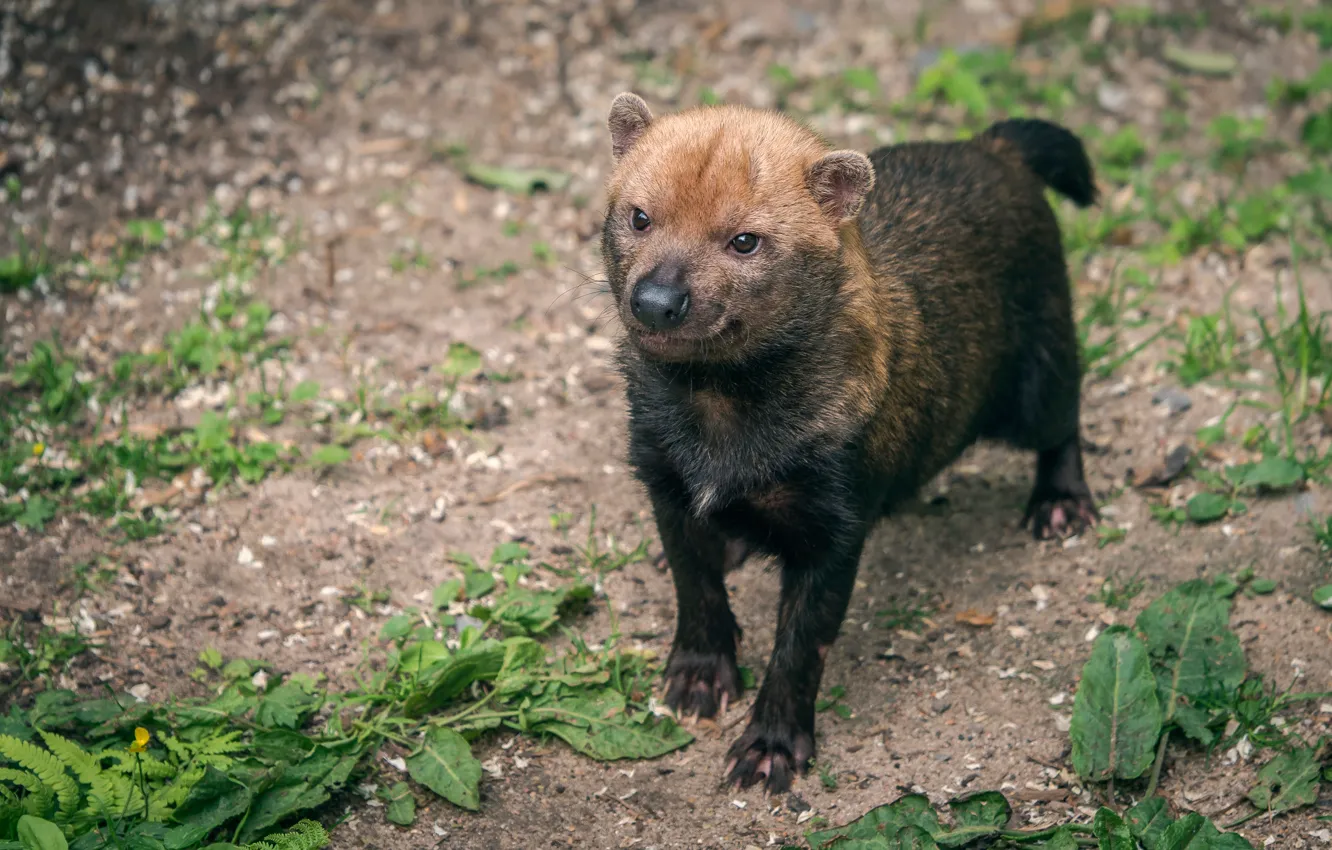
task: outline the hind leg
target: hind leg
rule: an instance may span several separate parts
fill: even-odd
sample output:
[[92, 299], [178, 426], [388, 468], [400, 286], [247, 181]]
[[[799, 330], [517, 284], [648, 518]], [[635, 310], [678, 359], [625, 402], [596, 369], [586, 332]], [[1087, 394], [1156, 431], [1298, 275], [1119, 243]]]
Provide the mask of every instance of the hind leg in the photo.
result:
[[[1044, 319], [1034, 327], [1018, 371], [1016, 421], [1012, 423], [1011, 442], [1038, 452], [1035, 482], [1022, 524], [1029, 525], [1036, 539], [1067, 536], [1094, 525], [1100, 517], [1085, 479], [1079, 433], [1081, 371], [1075, 334], [1068, 300], [1057, 296], [1050, 298]], [[1055, 291], [1067, 292], [1066, 282]]]
[[1036, 480], [1023, 520], [1024, 527], [1029, 524], [1036, 539], [1067, 536], [1097, 523], [1099, 515], [1085, 478], [1078, 435], [1074, 434], [1059, 445], [1038, 452]]

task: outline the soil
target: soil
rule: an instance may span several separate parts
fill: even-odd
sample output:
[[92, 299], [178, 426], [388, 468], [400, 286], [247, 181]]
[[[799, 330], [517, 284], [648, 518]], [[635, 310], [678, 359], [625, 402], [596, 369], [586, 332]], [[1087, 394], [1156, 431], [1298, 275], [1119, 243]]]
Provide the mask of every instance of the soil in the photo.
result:
[[[42, 234], [54, 252], [104, 250], [129, 218], [196, 219], [209, 199], [228, 209], [247, 191], [252, 205], [300, 224], [294, 255], [253, 285], [296, 341], [288, 362], [294, 376], [352, 396], [360, 383], [425, 383], [454, 341], [476, 346], [488, 370], [513, 379], [467, 382], [461, 404], [490, 412], [490, 427], [409, 448], [363, 440], [349, 463], [323, 474], [299, 470], [183, 507], [175, 533], [157, 541], [112, 546], [87, 522], [63, 519], [41, 535], [0, 529], [0, 610], [91, 615], [107, 644], [66, 679], [148, 685], [153, 697], [186, 690], [200, 649], [271, 660], [281, 670], [344, 674], [385, 619], [451, 575], [448, 552], [481, 554], [515, 538], [552, 563], [585, 535], [595, 505], [598, 532], [629, 548], [655, 533], [642, 489], [626, 474], [624, 393], [608, 359], [618, 330], [598, 281], [601, 186], [610, 162], [604, 112], [616, 92], [635, 89], [658, 111], [697, 101], [704, 86], [730, 101], [774, 104], [773, 62], [813, 77], [872, 67], [888, 101], [910, 92], [916, 70], [937, 47], [1009, 43], [1038, 10], [1036, 0], [967, 0], [924, 12], [921, 2], [661, 3], [289, 0], [211, 3], [54, 0], [5, 4], [1, 171], [22, 177], [0, 253]], [[1106, 378], [1088, 377], [1083, 398], [1089, 481], [1126, 539], [1099, 549], [1093, 537], [1039, 544], [1017, 526], [1035, 467], [1030, 455], [977, 446], [923, 491], [918, 508], [881, 524], [868, 546], [844, 631], [828, 658], [824, 686], [843, 685], [853, 717], [818, 716], [819, 763], [836, 787], [810, 774], [784, 799], [719, 788], [723, 756], [750, 700], [698, 728], [695, 744], [653, 762], [595, 763], [554, 744], [501, 734], [482, 743], [482, 810], [469, 814], [434, 799], [409, 830], [387, 824], [378, 810], [357, 805], [334, 837], [335, 848], [748, 848], [799, 842], [807, 810], [839, 824], [913, 789], [939, 802], [967, 790], [1004, 789], [1031, 825], [1090, 815], [1104, 790], [1081, 788], [1066, 762], [1072, 694], [1094, 630], [1130, 618], [1177, 581], [1249, 567], [1280, 583], [1277, 594], [1237, 600], [1233, 620], [1254, 669], [1303, 691], [1332, 690], [1332, 631], [1308, 592], [1327, 577], [1306, 522], [1332, 510], [1326, 489], [1251, 502], [1249, 514], [1220, 524], [1171, 530], [1150, 517], [1152, 495], [1126, 486], [1226, 409], [1230, 396], [1194, 387], [1179, 414], [1151, 401], [1172, 380], [1157, 367], [1168, 351], [1156, 344]], [[1113, 48], [1103, 66], [1079, 68], [1072, 122], [1157, 127], [1167, 90], [1181, 86], [1190, 123], [1261, 106], [1269, 78], [1311, 72], [1319, 59], [1315, 40], [1251, 27], [1233, 4], [1205, 3], [1210, 23], [1177, 39], [1240, 57], [1240, 71], [1224, 79], [1181, 74], [1150, 38]], [[191, 246], [154, 255], [118, 285], [2, 299], [5, 346], [20, 351], [51, 330], [102, 359], [181, 325], [208, 286]], [[1237, 256], [1203, 252], [1162, 273], [1167, 314], [1215, 309], [1228, 286], [1241, 306], [1271, 308], [1277, 282], [1290, 289], [1289, 250], [1269, 243]], [[596, 608], [577, 628], [601, 640], [614, 612], [625, 632], [665, 655], [675, 625], [670, 577], [646, 560], [609, 574]], [[1242, 800], [1256, 766], [1174, 749], [1161, 784], [1173, 805], [1213, 815]], [[755, 562], [730, 578], [733, 604], [745, 633], [740, 662], [761, 672], [774, 634], [776, 576]], [[522, 197], [467, 182], [451, 145], [486, 163], [560, 169], [573, 177], [565, 189]], [[865, 149], [904, 130], [928, 136], [941, 128], [832, 109], [817, 122], [835, 143]], [[1243, 827], [1256, 846], [1325, 847], [1327, 798], [1316, 808]], [[1140, 574], [1147, 586], [1124, 612], [1088, 600], [1106, 578]], [[110, 587], [78, 597], [68, 568], [100, 554], [118, 573]], [[327, 590], [389, 589], [389, 608], [367, 616]], [[1332, 308], [1327, 260], [1301, 269], [1316, 309]], [[876, 611], [924, 608], [924, 629], [886, 628]], [[1094, 255], [1074, 274], [1083, 290], [1105, 279], [1111, 260]], [[1332, 723], [1316, 706], [1295, 718], [1314, 739]], [[418, 244], [429, 262], [394, 272], [393, 256]], [[1078, 66], [1077, 53], [1048, 47], [1029, 60]], [[1107, 79], [1126, 92], [1115, 112], [1096, 105]], [[135, 415], [188, 421], [195, 413], [170, 406]], [[518, 271], [458, 286], [510, 261]], [[551, 527], [556, 512], [575, 516], [567, 536]], [[1242, 409], [1230, 422], [1233, 434], [1260, 416]], [[533, 244], [547, 244], [554, 262], [534, 261]]]

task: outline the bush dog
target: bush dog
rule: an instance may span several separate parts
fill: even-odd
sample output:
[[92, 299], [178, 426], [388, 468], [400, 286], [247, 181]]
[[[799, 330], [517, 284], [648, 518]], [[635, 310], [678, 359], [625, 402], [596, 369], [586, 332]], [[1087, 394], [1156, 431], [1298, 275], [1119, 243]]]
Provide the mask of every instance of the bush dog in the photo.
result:
[[1080, 531], [1099, 518], [1084, 476], [1079, 435], [1080, 360], [1060, 231], [1044, 190], [1048, 186], [1084, 208], [1097, 198], [1092, 169], [1080, 139], [1061, 126], [1039, 120], [1004, 120], [968, 141], [902, 143], [864, 153], [832, 149], [810, 129], [780, 113], [733, 106], [698, 107], [655, 118], [642, 98], [627, 92], [614, 98], [608, 118], [613, 158], [602, 237], [606, 276], [625, 330], [617, 359], [628, 390], [630, 465], [648, 493], [677, 594], [678, 622], [666, 670], [666, 703], [682, 715], [713, 716], [742, 694], [737, 659], [738, 624], [729, 605], [723, 576], [754, 552], [774, 556], [781, 569], [775, 644], [746, 729], [729, 749], [726, 781], [784, 792], [814, 755], [815, 703], [827, 651], [843, 623], [866, 536], [878, 519], [906, 500], [978, 438], [999, 440], [1037, 453], [1035, 483], [1024, 519], [1038, 538]]

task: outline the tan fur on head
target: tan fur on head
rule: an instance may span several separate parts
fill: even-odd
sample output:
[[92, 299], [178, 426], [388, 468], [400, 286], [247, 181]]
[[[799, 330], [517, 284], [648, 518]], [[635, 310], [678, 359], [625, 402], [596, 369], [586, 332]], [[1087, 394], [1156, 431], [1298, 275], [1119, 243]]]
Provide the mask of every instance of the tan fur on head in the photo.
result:
[[[615, 158], [607, 186], [607, 231], [616, 247], [617, 280], [611, 280], [627, 328], [634, 329], [630, 297], [634, 285], [657, 268], [685, 268], [691, 302], [689, 317], [673, 337], [706, 345], [711, 356], [723, 357], [778, 332], [814, 292], [801, 269], [816, 256], [836, 265], [855, 261], [843, 256], [843, 228], [852, 224], [875, 180], [869, 158], [852, 151], [834, 151], [813, 129], [779, 112], [731, 105], [699, 107], [654, 117], [640, 97], [625, 92], [613, 100], [608, 121]], [[728, 246], [739, 233], [755, 236], [760, 242], [752, 255], [741, 256]], [[715, 335], [738, 329], [739, 338], [724, 346], [714, 340]], [[630, 225], [638, 209], [651, 224], [641, 229]]]
[[777, 112], [732, 106], [694, 108], [653, 118], [637, 95], [627, 94], [615, 98], [609, 119], [613, 149], [619, 152], [607, 187], [611, 202], [643, 208], [662, 229], [687, 228], [695, 238], [705, 231], [727, 232], [720, 245], [742, 228], [786, 244], [816, 242], [821, 247], [835, 250], [837, 221], [820, 214], [821, 208], [808, 180], [808, 169], [828, 154], [828, 145], [807, 127]]

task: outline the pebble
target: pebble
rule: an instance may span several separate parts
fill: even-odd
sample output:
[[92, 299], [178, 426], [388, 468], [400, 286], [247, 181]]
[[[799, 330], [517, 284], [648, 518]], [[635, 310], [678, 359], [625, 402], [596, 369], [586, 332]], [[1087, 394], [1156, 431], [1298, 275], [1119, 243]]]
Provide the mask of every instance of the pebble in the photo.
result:
[[1192, 400], [1184, 391], [1174, 386], [1166, 386], [1152, 395], [1152, 405], [1164, 405], [1169, 415], [1177, 415], [1186, 411], [1192, 407]]
[[798, 814], [811, 810], [811, 806], [803, 798], [796, 794], [790, 794], [786, 799], [785, 804], [788, 809]]
[[1126, 87], [1110, 82], [1102, 82], [1098, 87], [1096, 92], [1098, 105], [1108, 112], [1119, 114], [1125, 112], [1129, 104], [1130, 94]]

